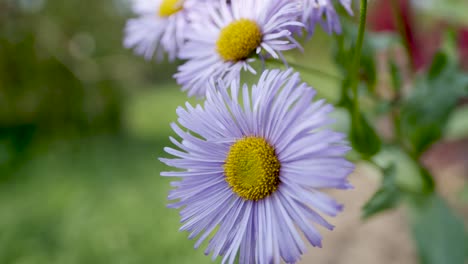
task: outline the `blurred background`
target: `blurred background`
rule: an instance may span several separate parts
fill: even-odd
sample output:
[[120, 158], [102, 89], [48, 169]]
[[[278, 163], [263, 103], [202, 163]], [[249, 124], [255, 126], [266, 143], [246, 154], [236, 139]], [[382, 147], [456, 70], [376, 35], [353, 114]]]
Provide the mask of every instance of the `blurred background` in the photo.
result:
[[[126, 0], [81, 1], [77, 0], [0, 0], [0, 264], [59, 263], [209, 263], [202, 250], [193, 250], [193, 241], [187, 240], [187, 234], [178, 232], [179, 220], [177, 211], [164, 208], [170, 181], [158, 175], [165, 168], [158, 160], [171, 132], [169, 124], [176, 120], [175, 108], [187, 100], [171, 77], [176, 70], [176, 64], [147, 62], [122, 47], [123, 29], [126, 19], [132, 16]], [[324, 233], [324, 249], [312, 249], [304, 259], [304, 263], [349, 263], [350, 258], [356, 263], [417, 263], [416, 257], [401, 210], [390, 212], [363, 223], [360, 219], [360, 208], [378, 186], [379, 179], [364, 165], [353, 178], [356, 190], [339, 196], [347, 209], [336, 219], [330, 219], [338, 230]], [[423, 69], [440, 45], [446, 26], [460, 31], [458, 42], [462, 55], [468, 57], [468, 4], [463, 0], [416, 1], [401, 1], [401, 8], [407, 18], [408, 33], [414, 49], [414, 61], [407, 63]], [[426, 156], [454, 208], [467, 220], [466, 203], [468, 199], [466, 188], [468, 156], [468, 108], [462, 104], [450, 126], [452, 137], [437, 146]], [[307, 45], [305, 55], [291, 54], [293, 60], [319, 65], [325, 71], [338, 73], [329, 50], [333, 39], [320, 30]], [[390, 12], [384, 1], [371, 1], [370, 28], [376, 32], [396, 30]], [[321, 96], [335, 103], [339, 96], [338, 82], [315, 76], [304, 76], [305, 80], [318, 89]], [[341, 126], [346, 127], [347, 118], [338, 114]]]

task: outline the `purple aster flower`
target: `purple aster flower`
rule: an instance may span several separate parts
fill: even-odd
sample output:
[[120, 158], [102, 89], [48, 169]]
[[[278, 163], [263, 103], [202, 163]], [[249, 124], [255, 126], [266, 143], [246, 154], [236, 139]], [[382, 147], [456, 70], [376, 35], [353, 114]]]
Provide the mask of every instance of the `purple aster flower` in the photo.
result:
[[[316, 24], [319, 23], [327, 33], [341, 33], [341, 26], [339, 17], [333, 5], [333, 0], [298, 0], [303, 9], [302, 17], [302, 21], [306, 27], [306, 31], [308, 32], [309, 36], [313, 34]], [[351, 5], [352, 0], [339, 0], [340, 4], [344, 7], [351, 16], [353, 12]]]
[[222, 79], [228, 83], [239, 78], [242, 71], [248, 71], [256, 75], [256, 72], [251, 65], [257, 55], [262, 57], [269, 56], [275, 59], [284, 59], [281, 52], [300, 46], [292, 37], [289, 28], [303, 26], [298, 20], [300, 13], [299, 5], [293, 1], [265, 0], [231, 0], [230, 4], [223, 0], [219, 0], [219, 7], [212, 6], [202, 13], [203, 19], [199, 19], [191, 24], [191, 30], [187, 35], [188, 41], [181, 49], [180, 58], [188, 60], [185, 64], [181, 65], [175, 77], [178, 83], [182, 86], [182, 90], [187, 91], [189, 96], [204, 97], [206, 92], [206, 84], [210, 78]]
[[334, 108], [322, 100], [311, 102], [317, 92], [299, 80], [299, 74], [286, 71], [273, 70], [263, 72], [258, 83], [251, 88], [246, 85], [240, 87], [238, 82], [233, 82], [229, 89], [221, 81], [216, 88], [211, 83], [204, 106], [186, 104], [186, 108], [177, 108], [179, 126], [174, 123], [172, 127], [182, 141], [169, 138], [178, 149], [165, 148], [166, 152], [176, 157], [171, 159], [161, 159], [165, 164], [178, 168], [177, 172], [162, 172], [161, 176], [178, 177], [182, 179], [171, 183], [175, 188], [170, 193], [168, 199], [177, 201], [168, 207], [179, 208], [183, 226], [179, 229], [190, 232], [189, 239], [197, 238], [195, 249], [207, 238], [211, 236], [205, 254], [212, 254], [212, 260], [223, 255], [223, 262], [233, 263], [238, 255], [240, 263], [279, 263], [281, 259], [287, 263], [296, 263], [307, 248], [301, 237], [300, 231], [312, 245], [320, 247], [322, 238], [314, 225], [321, 225], [330, 230], [334, 228], [318, 212], [335, 217], [343, 207], [321, 190], [325, 188], [347, 189], [351, 187], [346, 178], [355, 167], [343, 157], [349, 148], [344, 135], [325, 128], [331, 121], [328, 115]]
[[209, 0], [132, 0], [132, 8], [137, 17], [128, 20], [125, 29], [124, 47], [129, 48], [133, 48], [136, 54], [143, 56], [148, 60], [156, 56], [157, 60], [162, 60], [164, 56], [166, 52], [170, 61], [173, 61], [177, 56], [181, 47], [185, 40], [185, 37], [190, 18], [190, 11], [196, 12], [195, 7], [200, 8], [200, 2], [206, 2]]

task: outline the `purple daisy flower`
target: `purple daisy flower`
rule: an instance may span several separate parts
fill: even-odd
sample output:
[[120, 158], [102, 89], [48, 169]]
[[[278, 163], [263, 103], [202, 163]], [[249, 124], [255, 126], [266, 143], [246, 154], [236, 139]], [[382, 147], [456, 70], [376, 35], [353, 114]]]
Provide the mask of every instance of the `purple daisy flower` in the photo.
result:
[[[326, 32], [330, 34], [334, 32], [339, 34], [341, 31], [341, 26], [339, 17], [333, 5], [333, 0], [298, 0], [302, 8], [302, 21], [306, 27], [306, 32], [307, 30], [309, 36], [313, 34], [317, 23], [321, 25]], [[346, 10], [350, 15], [353, 15], [353, 11], [351, 5], [353, 0], [339, 0], [340, 3]]]
[[132, 0], [132, 8], [137, 17], [128, 20], [125, 29], [124, 47], [129, 48], [133, 48], [136, 54], [143, 56], [147, 60], [152, 59], [155, 55], [158, 61], [164, 59], [164, 53], [167, 53], [170, 61], [173, 61], [177, 56], [181, 47], [185, 41], [185, 37], [190, 18], [190, 11], [194, 11], [195, 6], [200, 7], [200, 2], [207, 2], [202, 0], [164, 0]]
[[206, 92], [206, 84], [210, 78], [222, 79], [228, 83], [239, 78], [242, 71], [248, 71], [256, 75], [256, 72], [251, 65], [257, 55], [262, 57], [269, 56], [275, 59], [284, 59], [281, 52], [301, 46], [292, 38], [289, 28], [303, 26], [298, 20], [300, 13], [299, 5], [292, 1], [266, 0], [233, 0], [228, 3], [224, 0], [219, 0], [219, 6], [211, 6], [200, 15], [204, 17], [192, 22], [190, 31], [187, 35], [188, 42], [181, 48], [180, 57], [189, 61], [179, 67], [178, 72], [175, 76], [178, 83], [182, 86], [182, 90], [187, 91], [189, 96], [204, 97]]
[[322, 238], [314, 224], [322, 225], [330, 230], [334, 228], [318, 212], [331, 216], [337, 215], [343, 207], [321, 191], [325, 188], [347, 189], [351, 187], [346, 178], [355, 167], [343, 157], [350, 150], [343, 134], [331, 131], [325, 128], [331, 121], [328, 115], [334, 108], [322, 100], [312, 102], [316, 92], [301, 81], [297, 72], [273, 70], [263, 72], [258, 83], [251, 88], [246, 85], [240, 87], [236, 81], [229, 88], [220, 81], [217, 88], [211, 84], [203, 107], [186, 104], [186, 108], [178, 107], [179, 125], [172, 123], [172, 128], [182, 140], [170, 139], [178, 149], [165, 148], [166, 152], [176, 157], [171, 159], [161, 159], [165, 164], [178, 168], [178, 171], [162, 172], [161, 176], [178, 177], [182, 179], [171, 183], [175, 188], [170, 193], [168, 199], [177, 201], [168, 207], [181, 209], [182, 230], [190, 232], [189, 239], [198, 238], [194, 248], [199, 247], [206, 238], [211, 237], [204, 254], [212, 254], [212, 260], [223, 255], [223, 262], [233, 263], [238, 255], [240, 263], [278, 263], [282, 260], [288, 263], [296, 263], [307, 248], [300, 235], [299, 229], [312, 245], [320, 247]]

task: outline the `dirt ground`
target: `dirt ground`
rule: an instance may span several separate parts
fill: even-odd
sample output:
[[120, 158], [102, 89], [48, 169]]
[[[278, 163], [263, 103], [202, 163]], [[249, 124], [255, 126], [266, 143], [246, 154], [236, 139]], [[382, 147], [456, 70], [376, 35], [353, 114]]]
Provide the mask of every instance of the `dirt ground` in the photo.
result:
[[[405, 214], [405, 209], [401, 207], [396, 210], [389, 211], [374, 217], [366, 221], [362, 221], [360, 217], [362, 207], [379, 186], [380, 178], [365, 166], [358, 166], [356, 170], [350, 179], [356, 189], [348, 191], [333, 191], [333, 197], [345, 205], [345, 209], [338, 217], [329, 219], [331, 223], [335, 225], [335, 230], [329, 231], [322, 229], [320, 230], [323, 235], [323, 248], [309, 248], [308, 252], [303, 256], [301, 263], [332, 264], [347, 264], [351, 263], [368, 264], [418, 264], [417, 256], [409, 230]], [[424, 157], [424, 161], [435, 176], [437, 184], [437, 189], [457, 212], [467, 223], [468, 217], [468, 207], [457, 199], [456, 195], [468, 181], [468, 139], [455, 142], [448, 142], [434, 146]]]

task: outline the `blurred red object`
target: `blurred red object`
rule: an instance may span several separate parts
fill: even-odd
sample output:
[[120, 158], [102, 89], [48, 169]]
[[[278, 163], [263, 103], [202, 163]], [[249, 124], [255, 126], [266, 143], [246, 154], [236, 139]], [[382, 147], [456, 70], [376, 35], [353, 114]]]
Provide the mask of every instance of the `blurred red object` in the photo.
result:
[[[423, 33], [418, 26], [414, 11], [409, 0], [397, 0], [398, 15], [401, 16], [403, 29], [405, 33], [403, 37], [406, 39], [410, 50], [411, 60], [411, 64], [415, 70], [420, 70], [429, 65], [435, 52], [439, 49], [444, 31], [444, 21], [436, 21], [435, 26]], [[394, 32], [398, 31], [398, 24], [396, 23], [395, 16], [392, 11], [392, 0], [376, 0], [371, 6], [368, 17], [370, 29], [377, 32], [390, 31]], [[460, 28], [458, 43], [461, 59], [460, 60], [465, 68], [468, 69], [468, 28]]]
[[460, 51], [460, 60], [464, 68], [464, 69], [468, 70], [468, 28], [464, 28], [459, 31], [459, 35], [458, 44]]

